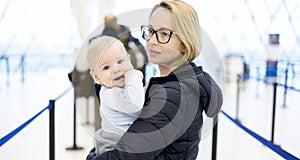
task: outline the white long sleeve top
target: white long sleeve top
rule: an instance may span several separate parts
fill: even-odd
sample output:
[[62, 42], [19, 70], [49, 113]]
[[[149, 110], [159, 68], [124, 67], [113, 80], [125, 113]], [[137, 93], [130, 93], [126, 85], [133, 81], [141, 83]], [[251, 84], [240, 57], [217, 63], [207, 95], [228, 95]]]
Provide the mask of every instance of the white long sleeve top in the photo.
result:
[[[117, 87], [109, 88], [102, 86], [100, 92], [100, 97], [101, 101], [100, 108], [100, 115], [102, 120], [101, 124], [102, 128], [99, 129], [96, 133], [96, 141], [100, 141], [100, 143], [104, 144], [111, 147], [115, 145], [117, 140], [121, 138], [122, 136], [127, 130], [132, 123], [136, 120], [139, 115], [144, 103], [145, 96], [145, 92], [143, 87], [142, 78], [142, 73], [137, 70], [130, 70], [125, 75], [125, 86], [122, 88]], [[108, 149], [103, 149], [106, 151]]]

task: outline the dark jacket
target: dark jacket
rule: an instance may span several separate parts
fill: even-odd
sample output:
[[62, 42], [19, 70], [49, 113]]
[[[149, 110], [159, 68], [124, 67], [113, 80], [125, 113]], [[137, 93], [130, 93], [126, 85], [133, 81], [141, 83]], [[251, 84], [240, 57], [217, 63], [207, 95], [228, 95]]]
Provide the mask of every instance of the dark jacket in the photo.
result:
[[203, 123], [203, 119], [202, 115], [203, 111], [210, 117], [215, 116], [219, 111], [222, 104], [222, 94], [220, 89], [210, 75], [202, 70], [202, 67], [197, 67], [192, 63], [187, 63], [177, 69], [169, 75], [165, 77], [161, 77], [151, 78], [145, 97], [145, 103], [142, 112], [139, 117], [130, 127], [118, 144], [116, 149], [105, 153], [99, 156], [95, 156], [95, 154], [92, 150], [86, 159], [91, 160], [175, 160], [195, 160], [198, 153], [198, 147], [200, 140], [200, 130]]

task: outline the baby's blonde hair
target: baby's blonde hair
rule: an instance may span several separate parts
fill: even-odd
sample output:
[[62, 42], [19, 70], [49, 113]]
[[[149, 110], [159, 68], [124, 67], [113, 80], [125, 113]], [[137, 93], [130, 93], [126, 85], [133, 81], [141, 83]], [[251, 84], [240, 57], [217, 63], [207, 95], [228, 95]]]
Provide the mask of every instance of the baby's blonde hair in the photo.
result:
[[96, 68], [99, 63], [100, 60], [102, 56], [106, 51], [113, 43], [118, 42], [122, 44], [120, 45], [123, 45], [119, 40], [113, 37], [107, 36], [100, 36], [102, 37], [95, 38], [91, 43], [88, 50], [87, 55], [87, 59], [88, 65], [91, 71], [95, 71]]

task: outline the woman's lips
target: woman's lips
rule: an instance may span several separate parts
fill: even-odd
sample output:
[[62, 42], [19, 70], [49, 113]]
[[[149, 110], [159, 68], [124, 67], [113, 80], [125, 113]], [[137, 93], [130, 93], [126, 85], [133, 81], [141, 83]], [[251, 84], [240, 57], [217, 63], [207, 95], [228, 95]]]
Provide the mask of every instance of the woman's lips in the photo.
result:
[[149, 50], [149, 54], [153, 56], [157, 56], [158, 55], [162, 53], [152, 50]]

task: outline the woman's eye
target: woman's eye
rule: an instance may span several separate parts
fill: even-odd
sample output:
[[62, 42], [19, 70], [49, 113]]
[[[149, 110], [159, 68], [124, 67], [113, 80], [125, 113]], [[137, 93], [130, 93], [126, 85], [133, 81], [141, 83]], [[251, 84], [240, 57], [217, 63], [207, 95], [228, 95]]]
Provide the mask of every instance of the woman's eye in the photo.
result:
[[105, 66], [104, 65], [103, 70], [107, 70], [111, 67], [108, 66]]
[[149, 29], [148, 32], [148, 34], [152, 35], [154, 32], [152, 29]]
[[170, 35], [166, 32], [162, 32], [161, 35], [165, 37], [169, 36]]

